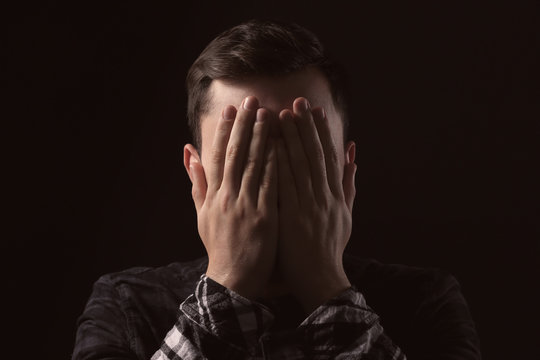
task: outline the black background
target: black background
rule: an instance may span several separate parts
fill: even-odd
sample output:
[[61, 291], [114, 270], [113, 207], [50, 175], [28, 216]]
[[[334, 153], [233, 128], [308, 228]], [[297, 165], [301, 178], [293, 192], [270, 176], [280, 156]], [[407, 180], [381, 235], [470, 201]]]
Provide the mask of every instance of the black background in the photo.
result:
[[21, 136], [5, 151], [14, 181], [9, 214], [22, 215], [14, 236], [2, 242], [7, 283], [6, 298], [21, 306], [13, 315], [13, 336], [27, 345], [15, 348], [27, 358], [69, 358], [74, 341], [76, 317], [82, 312], [93, 282], [102, 274], [134, 266], [157, 266], [205, 254], [197, 237], [195, 212], [190, 197], [190, 185], [181, 162], [181, 147], [190, 140], [186, 125], [184, 80], [187, 69], [207, 43], [220, 32], [252, 16], [296, 21], [315, 32], [334, 56], [347, 67], [354, 96], [351, 136], [357, 143], [357, 196], [350, 252], [383, 261], [444, 268], [458, 277], [479, 329], [485, 359], [514, 359], [539, 358], [538, 275], [539, 256], [537, 148], [539, 134], [538, 2], [421, 2], [415, 1], [328, 3], [272, 2], [150, 2], [112, 1], [102, 4], [95, 2], [44, 2], [5, 13], [10, 23], [6, 52], [9, 93], [5, 124], [15, 125]]

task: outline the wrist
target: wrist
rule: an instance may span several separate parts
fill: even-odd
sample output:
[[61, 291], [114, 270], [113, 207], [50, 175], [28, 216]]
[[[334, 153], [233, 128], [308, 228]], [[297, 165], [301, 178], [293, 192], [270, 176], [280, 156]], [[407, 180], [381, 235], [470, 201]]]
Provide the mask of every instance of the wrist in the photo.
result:
[[339, 295], [344, 291], [351, 287], [351, 284], [344, 272], [330, 276], [328, 273], [320, 275], [315, 275], [308, 280], [304, 282], [304, 286], [296, 287], [295, 295], [308, 316], [310, 314], [316, 309], [333, 298]]
[[215, 271], [209, 267], [206, 272], [206, 276], [228, 289], [250, 300], [254, 300], [259, 297], [262, 289], [260, 289], [257, 283], [253, 281], [253, 278], [239, 275], [231, 271]]

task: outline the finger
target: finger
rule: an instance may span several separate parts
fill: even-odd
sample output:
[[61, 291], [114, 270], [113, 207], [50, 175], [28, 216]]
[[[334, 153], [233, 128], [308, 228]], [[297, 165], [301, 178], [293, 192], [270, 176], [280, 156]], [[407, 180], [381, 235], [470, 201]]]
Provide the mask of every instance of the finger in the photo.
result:
[[295, 187], [298, 201], [305, 203], [311, 201], [313, 194], [310, 169], [300, 137], [295, 122], [293, 113], [289, 110], [284, 110], [279, 114], [281, 132], [283, 136], [285, 148], [284, 148], [287, 154], [287, 158], [290, 165], [290, 169], [293, 183]]
[[256, 112], [258, 108], [258, 100], [253, 96], [247, 96], [244, 100], [236, 116], [227, 147], [225, 161], [222, 185], [229, 187], [235, 194], [238, 194], [240, 187], [244, 165], [251, 137], [252, 130]]
[[257, 205], [258, 209], [273, 209], [277, 210], [278, 192], [278, 174], [277, 151], [276, 146], [273, 140], [269, 139], [265, 150], [264, 165], [263, 172], [260, 183]]
[[325, 161], [328, 185], [333, 194], [337, 196], [343, 196], [343, 191], [342, 180], [340, 177], [338, 150], [332, 137], [329, 125], [329, 121], [323, 108], [316, 108], [313, 112], [313, 117], [323, 149]]
[[223, 177], [224, 165], [227, 147], [237, 111], [234, 106], [229, 105], [223, 109], [221, 118], [218, 122], [215, 132], [211, 152], [211, 163], [207, 170], [208, 181], [209, 191], [217, 191], [221, 186]]
[[277, 139], [277, 143], [278, 175], [278, 195], [280, 211], [290, 210], [290, 208], [298, 206], [298, 196], [296, 190], [294, 178], [291, 169], [286, 146], [282, 139]]
[[347, 206], [350, 212], [352, 213], [353, 206], [356, 193], [355, 184], [355, 176], [357, 169], [357, 165], [353, 163], [350, 163], [345, 166], [344, 170], [343, 185], [344, 196]]
[[202, 166], [199, 162], [194, 162], [189, 165], [190, 171], [190, 176], [192, 180], [192, 197], [197, 211], [198, 213], [205, 200], [207, 189], [207, 185], [204, 170]]
[[319, 200], [323, 200], [325, 195], [329, 189], [326, 174], [326, 168], [323, 149], [316, 128], [308, 100], [304, 98], [297, 98], [293, 104], [293, 110], [296, 116], [296, 121], [297, 127], [310, 168], [311, 180], [315, 197]]
[[269, 123], [268, 118], [270, 114], [265, 108], [259, 108], [256, 113], [256, 119], [252, 131], [251, 141], [249, 145], [249, 149], [246, 162], [244, 169], [240, 192], [242, 194], [246, 194], [250, 200], [251, 198], [254, 204], [257, 204], [261, 177], [261, 173], [264, 162], [265, 152], [269, 130]]

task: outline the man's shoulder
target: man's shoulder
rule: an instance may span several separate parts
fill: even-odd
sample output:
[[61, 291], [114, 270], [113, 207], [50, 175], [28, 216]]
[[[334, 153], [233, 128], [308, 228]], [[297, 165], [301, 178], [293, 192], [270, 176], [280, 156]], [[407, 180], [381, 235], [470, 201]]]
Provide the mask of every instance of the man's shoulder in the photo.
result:
[[[427, 296], [432, 296], [434, 291], [440, 291], [445, 287], [455, 285], [456, 281], [448, 272], [437, 268], [430, 268], [384, 263], [374, 259], [366, 258], [345, 254], [343, 258], [345, 270], [352, 284], [362, 291], [366, 297], [395, 293], [399, 293], [403, 296], [404, 291], [410, 295], [423, 298]], [[191, 291], [205, 271], [208, 264], [208, 257], [202, 257], [190, 261], [174, 262], [167, 265], [156, 267], [140, 266], [106, 274], [100, 277], [96, 283], [102, 285], [115, 288], [122, 287], [163, 288]]]
[[351, 283], [361, 291], [368, 301], [385, 305], [386, 299], [391, 300], [391, 305], [395, 307], [395, 300], [397, 296], [403, 305], [417, 305], [431, 301], [442, 296], [453, 288], [460, 288], [457, 280], [447, 271], [439, 268], [411, 266], [402, 264], [384, 263], [374, 259], [368, 259], [346, 254], [344, 258], [344, 267]]
[[436, 283], [455, 280], [451, 274], [447, 271], [439, 268], [431, 267], [421, 267], [402, 264], [390, 263], [384, 263], [374, 259], [364, 258], [349, 254], [345, 254], [343, 260], [345, 270], [351, 282], [356, 282], [367, 285], [373, 282], [381, 286], [387, 286], [384, 284], [393, 283], [408, 285], [415, 284], [419, 286], [432, 286]]
[[344, 259], [344, 266], [350, 281], [364, 296], [369, 307], [377, 313], [385, 330], [395, 342], [401, 345], [408, 344], [403, 347], [411, 353], [422, 350], [422, 339], [431, 339], [436, 344], [436, 340], [430, 332], [434, 323], [442, 324], [455, 323], [467, 323], [465, 327], [469, 329], [470, 317], [465, 300], [462, 295], [459, 284], [455, 278], [447, 271], [437, 268], [409, 266], [400, 264], [387, 264], [371, 259], [367, 259], [346, 255]]
[[186, 262], [177, 262], [158, 267], [134, 267], [101, 276], [94, 284], [92, 292], [84, 312], [79, 318], [79, 324], [85, 324], [98, 332], [102, 329], [107, 332], [115, 332], [116, 335], [132, 344], [137, 344], [138, 351], [145, 354], [144, 358], [149, 358], [161, 342], [176, 320], [179, 304], [187, 298], [193, 291], [201, 275], [205, 272], [207, 264], [207, 258], [201, 258]]
[[133, 267], [120, 271], [105, 274], [98, 279], [95, 286], [113, 288], [118, 290], [124, 292], [130, 289], [135, 292], [152, 292], [162, 290], [170, 291], [187, 296], [192, 291], [194, 286], [205, 271], [208, 263], [208, 257], [202, 257], [194, 260], [181, 262], [174, 262], [167, 265], [155, 267], [143, 266]]

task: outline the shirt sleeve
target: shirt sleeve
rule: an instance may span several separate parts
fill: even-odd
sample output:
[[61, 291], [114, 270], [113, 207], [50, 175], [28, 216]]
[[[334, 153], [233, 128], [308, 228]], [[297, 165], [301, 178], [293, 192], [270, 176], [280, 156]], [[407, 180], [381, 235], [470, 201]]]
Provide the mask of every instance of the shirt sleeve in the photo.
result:
[[370, 309], [363, 296], [355, 287], [351, 287], [318, 308], [302, 322], [299, 328], [306, 343], [303, 346], [306, 358], [329, 359], [382, 359], [403, 360], [407, 357], [401, 350], [385, 333], [380, 323], [377, 314]]
[[203, 274], [193, 293], [180, 306], [180, 315], [176, 323], [166, 336], [159, 350], [153, 355], [152, 360], [207, 359], [244, 359], [261, 358], [259, 340], [262, 334], [272, 325], [274, 317], [267, 307], [261, 304], [251, 301], [224, 287]]
[[363, 296], [353, 287], [318, 308], [294, 330], [277, 333], [266, 332], [271, 327], [274, 318], [269, 309], [263, 305], [249, 300], [224, 287], [203, 275], [196, 288], [195, 293], [186, 299], [180, 306], [181, 315], [164, 340], [161, 347], [153, 356], [151, 360], [194, 359], [298, 359], [312, 358], [323, 359], [375, 358], [380, 359], [405, 359], [405, 355], [384, 333], [377, 316], [365, 303]]
[[461, 290], [461, 286], [455, 277], [445, 272], [438, 272], [427, 288], [427, 292], [430, 296], [426, 299], [416, 311], [414, 319], [414, 336], [405, 340], [408, 345], [407, 354], [423, 360], [479, 360], [481, 357], [479, 338], [470, 310]]
[[265, 359], [323, 359], [327, 360], [358, 359], [405, 360], [406, 356], [392, 341], [384, 332], [378, 317], [366, 304], [363, 295], [353, 287], [351, 287], [319, 307], [305, 319], [295, 331], [291, 333], [273, 334], [264, 336], [262, 342], [264, 349]]
[[109, 276], [102, 276], [94, 285], [93, 291], [85, 310], [78, 321], [76, 340], [72, 360], [96, 360], [100, 359], [129, 360], [136, 360], [137, 356], [131, 349], [129, 336], [125, 330], [128, 328], [126, 315], [122, 309], [120, 297], [115, 287], [111, 285]]

